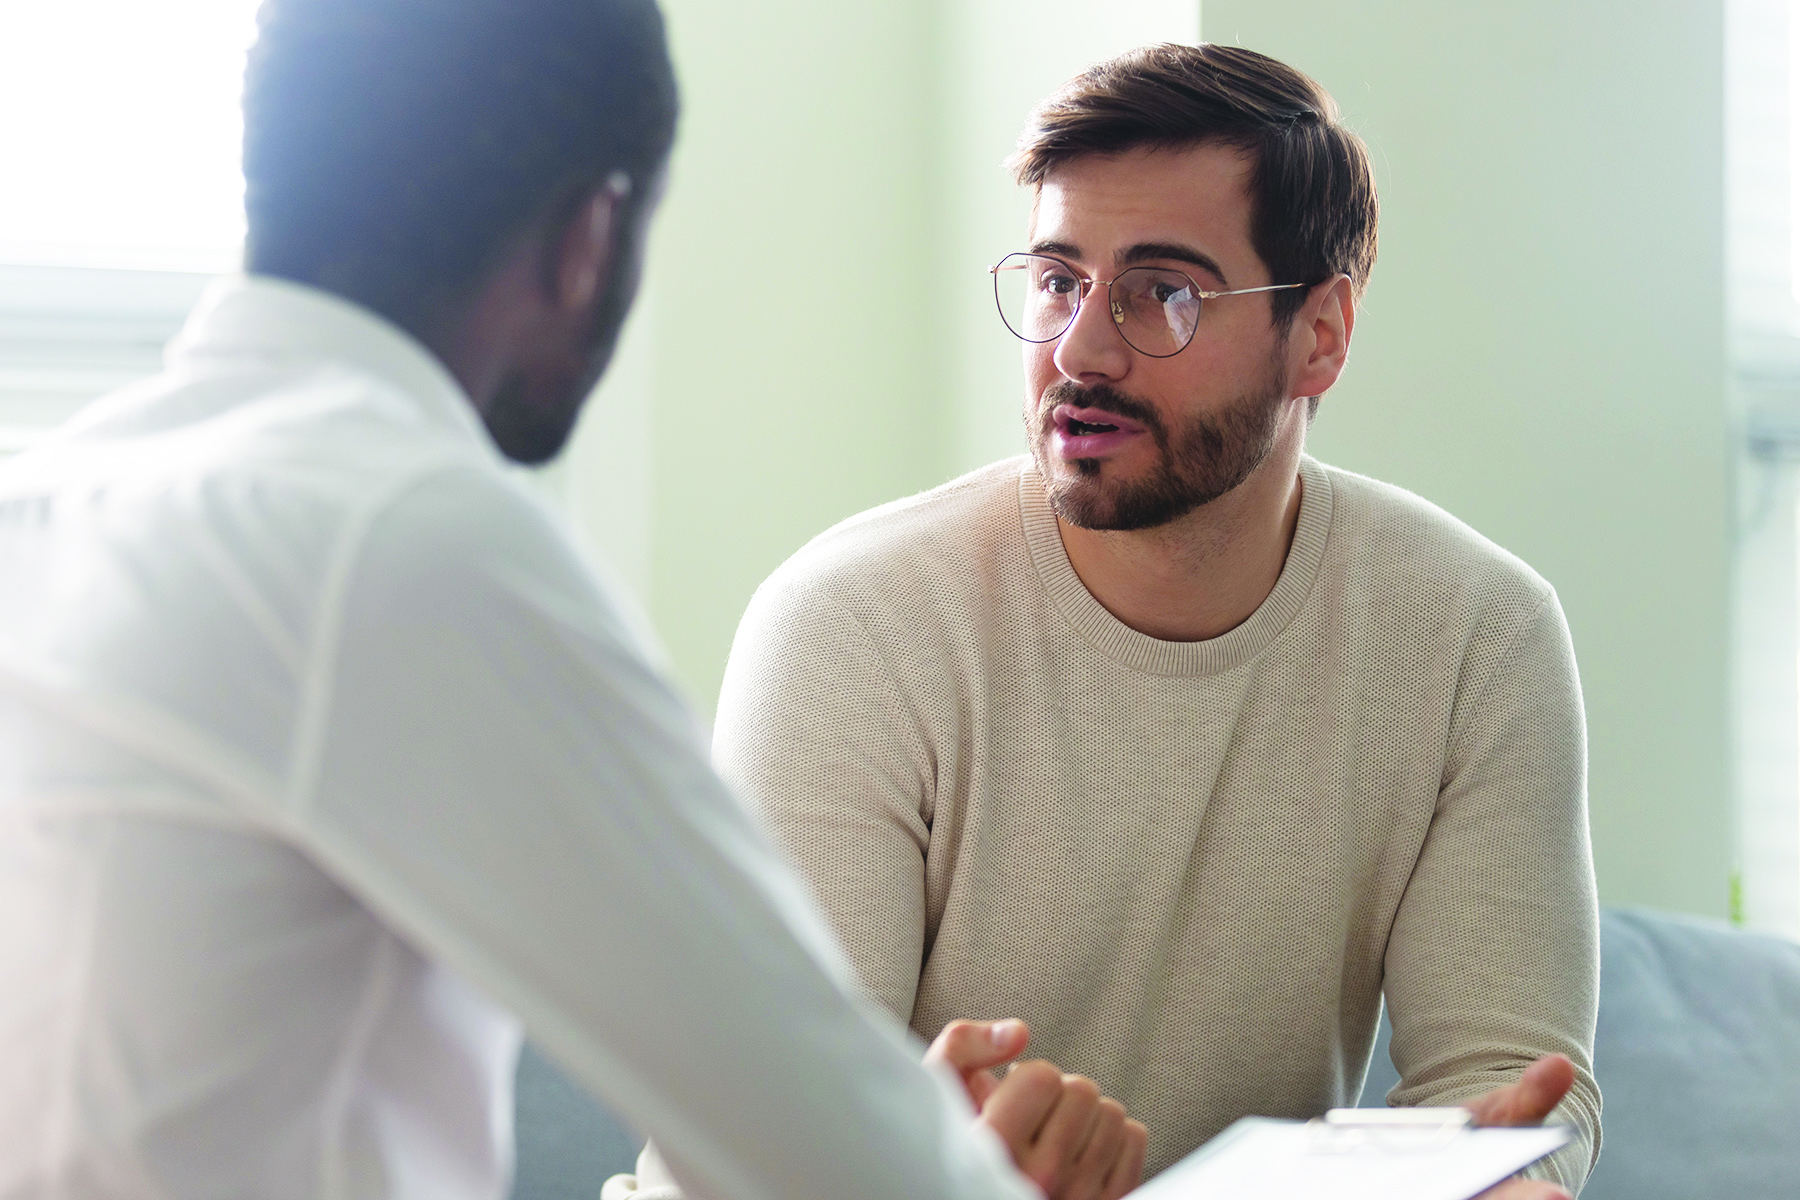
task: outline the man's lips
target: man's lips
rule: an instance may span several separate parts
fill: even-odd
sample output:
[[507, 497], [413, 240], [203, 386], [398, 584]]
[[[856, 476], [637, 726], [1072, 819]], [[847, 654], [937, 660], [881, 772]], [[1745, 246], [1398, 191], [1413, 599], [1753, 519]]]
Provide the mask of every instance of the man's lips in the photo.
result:
[[1063, 404], [1052, 410], [1053, 433], [1051, 440], [1058, 457], [1068, 460], [1105, 457], [1146, 432], [1142, 424], [1104, 409], [1079, 407]]

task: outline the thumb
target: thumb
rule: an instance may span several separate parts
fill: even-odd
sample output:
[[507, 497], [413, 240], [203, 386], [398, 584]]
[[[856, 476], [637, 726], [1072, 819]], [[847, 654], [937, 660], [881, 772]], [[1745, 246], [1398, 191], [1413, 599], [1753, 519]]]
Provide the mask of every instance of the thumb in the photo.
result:
[[998, 1021], [956, 1020], [945, 1026], [926, 1052], [926, 1061], [940, 1063], [954, 1070], [967, 1081], [971, 1074], [1003, 1065], [1019, 1057], [1024, 1051], [1029, 1039], [1029, 1030], [1023, 1021], [1010, 1019]]
[[1574, 1083], [1575, 1071], [1571, 1061], [1558, 1053], [1542, 1057], [1527, 1068], [1517, 1083], [1490, 1094], [1488, 1106], [1475, 1110], [1476, 1123], [1493, 1126], [1532, 1125], [1541, 1123], [1562, 1100]]

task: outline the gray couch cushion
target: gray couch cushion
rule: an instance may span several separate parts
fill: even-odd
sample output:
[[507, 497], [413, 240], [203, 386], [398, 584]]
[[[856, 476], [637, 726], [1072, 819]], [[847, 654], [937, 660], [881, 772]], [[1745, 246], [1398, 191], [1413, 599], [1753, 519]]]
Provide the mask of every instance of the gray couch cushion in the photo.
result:
[[640, 1141], [619, 1121], [528, 1043], [521, 1054], [516, 1080], [515, 1123], [518, 1158], [512, 1200], [597, 1200], [603, 1181], [613, 1174], [632, 1171]]
[[[1602, 913], [1602, 986], [1594, 1065], [1604, 1101], [1602, 1157], [1582, 1195], [1585, 1200], [1795, 1200], [1800, 1191], [1800, 945], [1696, 919], [1634, 910], [1608, 910]], [[1388, 1030], [1385, 1017], [1362, 1101], [1377, 1106], [1398, 1078], [1388, 1058]]]
[[1603, 920], [1602, 1002], [1596, 1044], [1596, 1071], [1604, 1097], [1604, 1154], [1584, 1195], [1589, 1200], [1730, 1197], [1734, 1200], [1793, 1200], [1800, 1195], [1800, 951], [1800, 945], [1699, 920], [1627, 910], [1608, 912]]

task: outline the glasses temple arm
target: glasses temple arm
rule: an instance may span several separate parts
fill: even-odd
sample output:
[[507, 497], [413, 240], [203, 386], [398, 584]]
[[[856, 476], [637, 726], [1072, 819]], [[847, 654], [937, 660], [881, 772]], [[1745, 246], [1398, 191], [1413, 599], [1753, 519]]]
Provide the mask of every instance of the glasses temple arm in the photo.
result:
[[1310, 285], [1300, 283], [1292, 283], [1277, 285], [1269, 285], [1218, 292], [1205, 292], [1200, 294], [1206, 298], [1214, 298], [1232, 295], [1247, 294], [1306, 287]]

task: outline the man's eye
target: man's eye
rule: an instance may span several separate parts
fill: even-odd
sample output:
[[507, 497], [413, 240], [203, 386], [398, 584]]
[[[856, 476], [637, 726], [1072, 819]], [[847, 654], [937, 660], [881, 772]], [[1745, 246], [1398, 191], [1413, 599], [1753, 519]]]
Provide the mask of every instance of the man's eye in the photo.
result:
[[1040, 281], [1040, 289], [1045, 292], [1060, 295], [1064, 295], [1074, 291], [1077, 285], [1074, 277], [1064, 274], [1044, 275]]
[[1164, 283], [1156, 283], [1152, 289], [1152, 296], [1156, 303], [1163, 304], [1185, 300], [1191, 298], [1191, 292], [1187, 286]]

